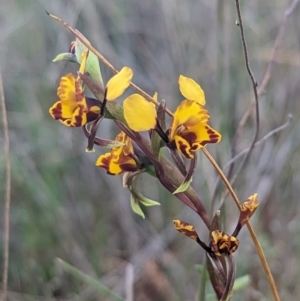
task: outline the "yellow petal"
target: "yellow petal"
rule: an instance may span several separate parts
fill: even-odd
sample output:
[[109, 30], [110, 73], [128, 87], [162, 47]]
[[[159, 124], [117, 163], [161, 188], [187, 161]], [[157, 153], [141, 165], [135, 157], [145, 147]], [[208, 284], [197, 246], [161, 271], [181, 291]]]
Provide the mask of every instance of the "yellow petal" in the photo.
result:
[[196, 83], [193, 79], [180, 75], [179, 78], [178, 82], [179, 84], [179, 88], [182, 94], [185, 98], [189, 100], [193, 100], [204, 106], [206, 102], [205, 99], [205, 95], [203, 90], [200, 86], [200, 85]]
[[194, 153], [191, 149], [191, 145], [190, 145], [189, 141], [188, 141], [184, 138], [178, 135], [175, 135], [174, 138], [175, 145], [177, 150], [183, 155], [187, 158], [191, 159], [194, 158]]
[[157, 115], [155, 107], [153, 103], [148, 102], [145, 98], [138, 94], [133, 94], [126, 99], [125, 100], [123, 105], [124, 107], [124, 116], [127, 123], [130, 128], [135, 131], [144, 131], [149, 130], [154, 128], [156, 124], [156, 119]]
[[[86, 68], [87, 58], [89, 54], [89, 50], [88, 50], [84, 52], [83, 52], [81, 56], [81, 62], [79, 72], [83, 74], [84, 74]], [[76, 79], [79, 80], [79, 77]]]
[[81, 127], [87, 123], [87, 114], [82, 106], [78, 106], [74, 111], [73, 113], [72, 120], [72, 126], [77, 127]]
[[133, 76], [133, 72], [131, 68], [127, 67], [123, 67], [120, 72], [113, 76], [108, 82], [106, 86], [107, 89], [107, 93], [106, 97], [108, 101], [110, 101], [114, 100], [123, 94], [124, 92], [129, 86]]
[[78, 104], [79, 103], [83, 105], [85, 104], [82, 88], [80, 84], [76, 79], [73, 74], [70, 73], [63, 77], [62, 76], [57, 92], [57, 94], [62, 104], [69, 107], [70, 111], [74, 111]]
[[107, 170], [108, 170], [110, 161], [111, 161], [111, 157], [112, 157], [110, 152], [108, 153], [106, 153], [98, 157], [97, 161], [96, 162], [96, 166], [98, 166], [106, 169]]
[[57, 120], [63, 120], [67, 119], [72, 118], [73, 111], [71, 110], [70, 109], [68, 106], [62, 105], [61, 101], [57, 101], [49, 110], [49, 112], [52, 117], [53, 118]]
[[175, 134], [174, 139], [175, 144], [176, 148], [181, 154], [190, 159], [194, 157], [194, 153], [204, 146], [208, 143], [218, 143], [221, 139], [221, 135], [215, 130], [210, 127], [206, 124], [198, 124], [178, 134]]
[[174, 113], [170, 129], [171, 129], [170, 132], [169, 136], [170, 140], [173, 140], [173, 138], [176, 132], [180, 126], [183, 126], [188, 128], [198, 124], [200, 123], [205, 125], [208, 121], [210, 116], [208, 112], [203, 106], [196, 102], [191, 100], [184, 100], [179, 105]]
[[[198, 124], [188, 129], [189, 132], [194, 134], [195, 138], [194, 137], [194, 141], [190, 140], [191, 142], [192, 149], [198, 150], [199, 149], [203, 146], [204, 146], [208, 143], [216, 143], [220, 142], [221, 138], [221, 134], [206, 124]], [[187, 138], [187, 134], [182, 134], [183, 137]], [[199, 144], [198, 148], [193, 144]]]

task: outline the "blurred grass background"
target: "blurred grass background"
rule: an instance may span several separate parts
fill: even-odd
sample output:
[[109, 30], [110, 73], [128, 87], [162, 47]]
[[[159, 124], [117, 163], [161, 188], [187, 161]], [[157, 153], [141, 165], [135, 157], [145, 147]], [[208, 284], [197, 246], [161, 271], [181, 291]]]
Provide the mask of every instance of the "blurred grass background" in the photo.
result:
[[[45, 14], [45, 10], [57, 15], [82, 32], [100, 52], [119, 69], [126, 64], [135, 71], [134, 82], [151, 94], [157, 91], [160, 98], [166, 99], [169, 108], [174, 109], [181, 100], [177, 84], [179, 73], [193, 78], [205, 89], [212, 125], [223, 134], [222, 143], [208, 147], [223, 167], [231, 157], [231, 144], [239, 121], [253, 99], [253, 92], [245, 67], [233, 1], [187, 0], [143, 1], [135, 0], [87, 1], [2, 0], [0, 14], [0, 62], [5, 91], [11, 148], [12, 178], [11, 233], [9, 279], [9, 300], [113, 300], [64, 269], [58, 257], [111, 288], [117, 294], [125, 296], [132, 269], [134, 276], [134, 293], [136, 301], [195, 300], [199, 291], [200, 277], [194, 266], [203, 263], [203, 252], [197, 245], [175, 231], [172, 224], [172, 219], [182, 219], [195, 225], [204, 239], [207, 233], [201, 221], [161, 187], [155, 179], [143, 175], [140, 186], [145, 195], [161, 202], [161, 207], [146, 209], [147, 218], [143, 220], [131, 212], [128, 192], [122, 188], [121, 177], [108, 176], [104, 171], [93, 166], [97, 156], [106, 150], [98, 148], [94, 154], [85, 153], [86, 141], [80, 129], [69, 129], [51, 119], [47, 109], [57, 100], [56, 89], [61, 76], [77, 69], [70, 63], [52, 63], [52, 59], [59, 53], [66, 52], [73, 37], [66, 29]], [[233, 186], [241, 200], [258, 191], [261, 204], [252, 221], [273, 272], [282, 300], [295, 300], [300, 293], [297, 283], [300, 276], [300, 221], [299, 203], [300, 187], [300, 125], [299, 121], [300, 69], [300, 7], [297, 7], [286, 23], [286, 30], [267, 89], [260, 99], [260, 138], [286, 121], [290, 113], [294, 119], [288, 128], [267, 140], [253, 151], [251, 158]], [[254, 0], [250, 2], [242, 1], [242, 13], [251, 66], [257, 81], [261, 82], [271, 56], [272, 48], [289, 1], [270, 0], [262, 1]], [[268, 284], [248, 233], [245, 229], [239, 234], [240, 246], [235, 255], [237, 266], [237, 276], [250, 275], [251, 281], [247, 288], [235, 294], [232, 300], [272, 300]], [[209, 210], [217, 174], [200, 152], [198, 168], [193, 184]], [[235, 225], [238, 213], [232, 201], [228, 198], [223, 209], [224, 227], [229, 233]], [[255, 125], [253, 115], [248, 121], [238, 142], [238, 152], [250, 146]], [[3, 137], [1, 129], [0, 186], [1, 197], [5, 191]], [[99, 131], [102, 137], [113, 138], [118, 131], [113, 123], [105, 122]], [[102, 70], [105, 80], [112, 75], [103, 65]], [[218, 199], [223, 190], [218, 189]], [[0, 251], [2, 256], [3, 234]], [[213, 292], [207, 284], [207, 292]]]

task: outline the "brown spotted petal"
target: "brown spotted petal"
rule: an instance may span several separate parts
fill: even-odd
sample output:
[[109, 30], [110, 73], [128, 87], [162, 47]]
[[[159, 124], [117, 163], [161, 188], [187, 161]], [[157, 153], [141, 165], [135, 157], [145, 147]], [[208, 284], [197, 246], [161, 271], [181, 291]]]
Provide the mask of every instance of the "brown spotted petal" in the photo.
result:
[[237, 236], [242, 227], [247, 223], [256, 210], [259, 204], [258, 197], [258, 195], [257, 194], [253, 194], [242, 204], [239, 219], [236, 228], [233, 233], [232, 235], [235, 236]]
[[100, 110], [100, 102], [92, 98], [88, 98], [83, 95], [83, 91], [82, 87], [77, 79], [70, 73], [61, 78], [61, 80], [57, 92], [59, 99], [49, 110], [50, 115], [55, 119], [60, 121], [67, 126], [72, 127], [80, 127], [93, 120], [96, 119], [99, 114]]
[[241, 211], [240, 215], [239, 222], [243, 225], [249, 220], [256, 210], [259, 204], [258, 197], [258, 195], [257, 194], [253, 194], [245, 201], [241, 207]]
[[140, 170], [135, 160], [133, 151], [131, 139], [123, 132], [122, 132], [116, 137], [115, 141], [118, 143], [122, 143], [123, 145], [118, 147], [112, 148], [111, 152], [100, 156], [95, 164], [98, 166], [106, 169], [108, 174], [115, 175], [121, 174], [123, 172], [132, 172]]
[[195, 227], [190, 224], [180, 220], [173, 220], [174, 226], [176, 230], [188, 237], [194, 240], [207, 252], [211, 252], [210, 248], [203, 242], [200, 239], [196, 231]]
[[193, 158], [196, 151], [203, 147], [208, 143], [218, 143], [221, 139], [221, 135], [217, 131], [213, 129], [207, 124], [209, 120], [209, 113], [203, 106], [198, 103], [194, 101], [188, 100], [183, 100], [174, 113], [169, 132], [169, 140], [170, 142], [169, 147], [174, 147], [183, 154], [186, 158]]
[[234, 236], [230, 236], [223, 232], [218, 230], [216, 230], [211, 232], [211, 249], [213, 253], [217, 256], [225, 255], [229, 255], [233, 253], [237, 250], [239, 243], [238, 239]]
[[194, 226], [190, 224], [180, 220], [173, 220], [174, 226], [176, 230], [188, 237], [196, 241], [200, 240], [199, 239], [199, 237]]

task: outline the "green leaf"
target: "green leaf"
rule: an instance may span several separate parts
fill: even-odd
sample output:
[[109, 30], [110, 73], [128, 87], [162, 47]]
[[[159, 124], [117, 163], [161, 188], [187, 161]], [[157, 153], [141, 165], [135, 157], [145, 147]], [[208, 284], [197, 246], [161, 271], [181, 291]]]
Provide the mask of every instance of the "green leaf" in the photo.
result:
[[245, 275], [245, 276], [240, 277], [235, 280], [234, 285], [232, 290], [234, 291], [238, 291], [244, 289], [245, 287], [249, 285], [250, 281], [250, 277], [249, 275]]
[[137, 199], [131, 194], [130, 200], [131, 204], [131, 207], [132, 209], [135, 213], [143, 218], [145, 218], [145, 216], [141, 208], [140, 207], [139, 200]]
[[[90, 75], [92, 78], [98, 85], [103, 86], [103, 81], [101, 73], [99, 61], [96, 55], [90, 51], [87, 59], [86, 70]], [[81, 63], [81, 56], [86, 50], [87, 52], [87, 47], [81, 43], [83, 42], [76, 38], [75, 49], [75, 54], [79, 63]], [[89, 42], [77, 29], [76, 31], [88, 42]]]
[[138, 196], [139, 200], [143, 205], [148, 207], [151, 206], [160, 206], [161, 204], [159, 202], [152, 200], [148, 198], [147, 198], [140, 193], [138, 191]]
[[75, 55], [71, 53], [62, 53], [58, 55], [53, 59], [53, 62], [66, 61], [75, 62], [73, 63], [78, 63], [76, 56], [77, 55]]
[[[72, 275], [76, 278], [79, 279], [92, 287], [98, 291], [104, 293], [110, 297], [111, 299], [109, 300], [122, 301], [126, 301], [126, 300], [116, 294], [112, 291], [106, 286], [99, 281], [86, 274], [59, 258], [56, 258], [56, 262], [66, 271]], [[101, 300], [100, 296], [99, 297]]]
[[192, 181], [192, 177], [186, 182], [184, 182], [172, 193], [175, 194], [186, 191], [189, 187]]
[[161, 149], [162, 140], [158, 133], [156, 131], [152, 131], [151, 136], [151, 148], [155, 157], [159, 158]]

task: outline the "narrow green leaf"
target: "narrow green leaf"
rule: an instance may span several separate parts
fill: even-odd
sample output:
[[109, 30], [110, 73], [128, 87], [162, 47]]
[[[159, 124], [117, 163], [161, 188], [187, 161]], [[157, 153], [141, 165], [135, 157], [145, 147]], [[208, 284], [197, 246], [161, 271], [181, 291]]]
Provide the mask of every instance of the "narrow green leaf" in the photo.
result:
[[[86, 70], [90, 75], [92, 78], [98, 85], [103, 86], [103, 81], [101, 73], [99, 61], [96, 55], [90, 51], [88, 57], [86, 66]], [[87, 47], [81, 43], [83, 42], [76, 38], [75, 49], [75, 54], [79, 63], [81, 63], [81, 56], [86, 50], [87, 52]], [[80, 35], [88, 41], [78, 30], [76, 30]]]
[[189, 187], [192, 181], [192, 177], [186, 182], [184, 182], [172, 193], [175, 194], [186, 191]]
[[140, 209], [140, 205], [138, 199], [137, 199], [131, 194], [130, 200], [131, 204], [131, 207], [132, 209], [135, 213], [143, 218], [145, 218], [145, 216], [141, 208]]
[[71, 53], [62, 53], [58, 55], [53, 59], [53, 62], [65, 61], [69, 61], [75, 63], [79, 64], [78, 63], [76, 56], [77, 55], [75, 55]]
[[145, 206], [160, 206], [161, 204], [159, 202], [152, 200], [148, 198], [147, 198], [140, 193], [138, 193], [139, 201]]
[[98, 291], [104, 293], [112, 298], [111, 299], [111, 300], [122, 301], [126, 301], [126, 300], [116, 294], [110, 289], [99, 281], [84, 273], [73, 266], [69, 264], [60, 258], [56, 258], [56, 263], [63, 267], [63, 269], [72, 275], [76, 278], [79, 279], [83, 281]]

